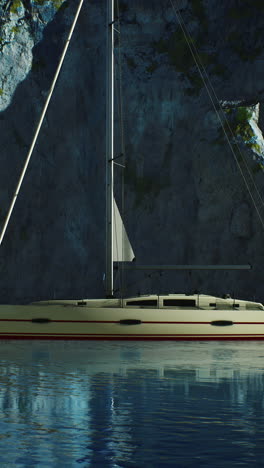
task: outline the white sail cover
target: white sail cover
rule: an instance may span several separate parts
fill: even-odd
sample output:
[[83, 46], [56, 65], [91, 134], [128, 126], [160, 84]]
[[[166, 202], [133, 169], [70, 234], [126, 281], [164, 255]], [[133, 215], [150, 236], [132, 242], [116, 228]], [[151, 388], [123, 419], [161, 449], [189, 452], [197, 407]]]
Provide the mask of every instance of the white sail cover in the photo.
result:
[[133, 261], [135, 257], [134, 253], [126, 232], [119, 210], [114, 198], [113, 209], [113, 261], [123, 262]]

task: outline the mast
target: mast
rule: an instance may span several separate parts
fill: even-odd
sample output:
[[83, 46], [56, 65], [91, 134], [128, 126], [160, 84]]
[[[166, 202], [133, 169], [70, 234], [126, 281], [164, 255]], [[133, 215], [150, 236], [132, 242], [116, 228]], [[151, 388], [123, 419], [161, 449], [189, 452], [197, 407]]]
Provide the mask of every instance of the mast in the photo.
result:
[[106, 58], [106, 272], [105, 279], [106, 297], [112, 297], [113, 293], [113, 167], [114, 135], [114, 0], [107, 0], [107, 35]]

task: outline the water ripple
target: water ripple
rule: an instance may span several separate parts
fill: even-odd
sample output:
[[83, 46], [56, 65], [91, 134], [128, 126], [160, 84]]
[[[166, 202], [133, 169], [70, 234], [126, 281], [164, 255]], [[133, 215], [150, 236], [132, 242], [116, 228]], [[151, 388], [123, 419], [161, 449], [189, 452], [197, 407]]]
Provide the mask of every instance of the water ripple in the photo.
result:
[[178, 343], [172, 342], [162, 343], [104, 342], [100, 343], [78, 342], [10, 342], [0, 341], [0, 466], [37, 467], [130, 467], [176, 467], [213, 466], [217, 468], [227, 466], [262, 466], [264, 462], [262, 446], [264, 434], [264, 388], [263, 349], [261, 343]]

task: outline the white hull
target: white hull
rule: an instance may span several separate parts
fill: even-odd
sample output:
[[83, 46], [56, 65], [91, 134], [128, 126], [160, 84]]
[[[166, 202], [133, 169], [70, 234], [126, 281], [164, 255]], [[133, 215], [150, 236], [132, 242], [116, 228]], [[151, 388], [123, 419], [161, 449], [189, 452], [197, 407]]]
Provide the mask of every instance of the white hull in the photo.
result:
[[[0, 305], [0, 339], [60, 339], [115, 340], [199, 340], [242, 339], [251, 340], [264, 339], [264, 310], [257, 310], [253, 303], [252, 310], [242, 306], [244, 301], [240, 301], [240, 310], [224, 307], [211, 310], [205, 308], [164, 308], [113, 306], [117, 301], [110, 299], [111, 305], [103, 305], [102, 301], [91, 300], [86, 302], [78, 301], [53, 301], [23, 305]], [[203, 296], [210, 301], [212, 296]]]

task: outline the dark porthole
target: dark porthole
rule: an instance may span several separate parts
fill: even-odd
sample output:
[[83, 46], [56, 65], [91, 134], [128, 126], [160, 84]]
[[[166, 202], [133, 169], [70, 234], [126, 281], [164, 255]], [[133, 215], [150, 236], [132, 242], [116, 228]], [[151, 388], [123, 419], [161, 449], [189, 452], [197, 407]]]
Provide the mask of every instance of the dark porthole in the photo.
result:
[[47, 318], [32, 318], [32, 323], [47, 323], [51, 322], [51, 319]]
[[121, 325], [137, 325], [142, 323], [141, 320], [137, 319], [121, 319], [120, 322]]
[[214, 320], [216, 321], [212, 321], [211, 324], [211, 325], [216, 326], [228, 326], [233, 325], [233, 322], [228, 320]]

